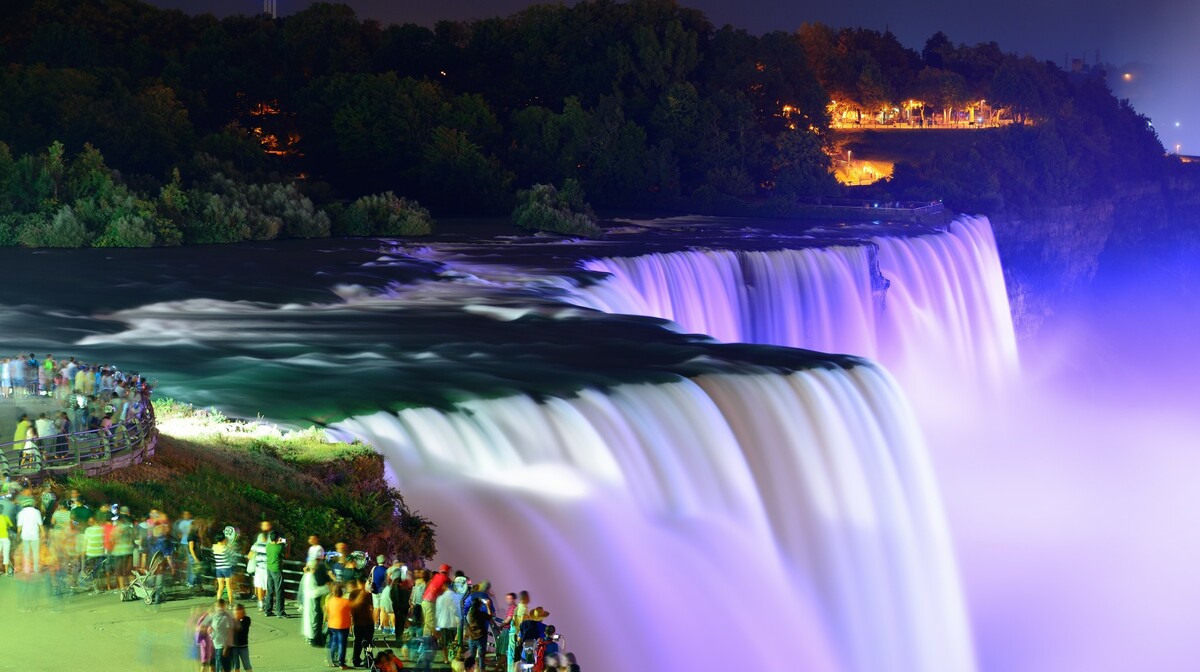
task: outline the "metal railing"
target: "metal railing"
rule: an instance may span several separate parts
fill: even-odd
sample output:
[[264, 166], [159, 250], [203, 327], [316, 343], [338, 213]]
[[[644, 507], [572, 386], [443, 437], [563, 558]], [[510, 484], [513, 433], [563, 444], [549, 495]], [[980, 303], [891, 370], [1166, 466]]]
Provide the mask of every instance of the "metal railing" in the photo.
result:
[[[66, 473], [79, 468], [88, 468], [88, 471], [105, 472], [104, 464], [112, 465], [115, 459], [127, 456], [137, 456], [156, 439], [157, 430], [151, 405], [147, 402], [137, 414], [109, 427], [0, 443], [0, 471], [7, 472], [13, 477], [23, 477], [38, 480], [46, 476]], [[120, 460], [122, 467], [129, 461]]]

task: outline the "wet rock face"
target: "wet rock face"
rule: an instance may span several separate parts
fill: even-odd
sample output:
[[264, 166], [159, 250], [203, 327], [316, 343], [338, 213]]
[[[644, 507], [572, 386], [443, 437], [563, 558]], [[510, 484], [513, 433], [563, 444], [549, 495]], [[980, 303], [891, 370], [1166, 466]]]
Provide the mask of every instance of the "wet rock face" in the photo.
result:
[[1047, 318], [1054, 314], [1057, 305], [1066, 297], [1090, 284], [1099, 268], [1101, 256], [1107, 245], [1114, 227], [1115, 204], [1111, 200], [1082, 206], [1054, 208], [1034, 217], [1002, 215], [991, 218], [1005, 274], [1014, 323], [1019, 338], [1025, 340], [1035, 335]]

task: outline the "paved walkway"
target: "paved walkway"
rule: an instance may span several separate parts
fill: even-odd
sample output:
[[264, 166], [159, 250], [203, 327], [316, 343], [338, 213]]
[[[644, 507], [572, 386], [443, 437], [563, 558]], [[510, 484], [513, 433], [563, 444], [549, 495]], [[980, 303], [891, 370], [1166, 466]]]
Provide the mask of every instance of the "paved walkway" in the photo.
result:
[[[196, 672], [196, 667], [185, 659], [188, 619], [193, 608], [210, 608], [212, 597], [194, 598], [169, 595], [165, 604], [155, 607], [139, 602], [120, 602], [117, 594], [77, 595], [60, 600], [49, 597], [44, 583], [17, 577], [0, 577], [0, 619], [4, 632], [3, 643], [14, 645], [0, 659], [0, 671], [96, 670], [100, 672]], [[260, 616], [253, 601], [246, 601], [252, 621], [250, 641], [251, 661], [255, 670], [266, 672], [286, 672], [328, 670], [323, 651], [309, 646], [300, 635], [300, 618], [280, 619]], [[449, 669], [439, 665], [435, 669]]]

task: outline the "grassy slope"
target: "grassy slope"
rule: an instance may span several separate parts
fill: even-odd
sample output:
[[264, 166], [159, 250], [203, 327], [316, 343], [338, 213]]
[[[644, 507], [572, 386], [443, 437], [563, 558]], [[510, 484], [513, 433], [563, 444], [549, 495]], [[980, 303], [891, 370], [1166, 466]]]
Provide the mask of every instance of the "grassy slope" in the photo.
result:
[[262, 423], [230, 422], [219, 415], [168, 402], [156, 402], [161, 433], [156, 454], [149, 462], [100, 478], [72, 477], [69, 484], [80, 489], [90, 502], [120, 502], [141, 513], [155, 506], [174, 516], [187, 509], [197, 518], [211, 519], [219, 529], [231, 524], [244, 531], [255, 529], [263, 518], [270, 519], [289, 538], [300, 540], [317, 533], [327, 542], [346, 541], [354, 548], [383, 552], [409, 560], [431, 556], [434, 551], [434, 526], [406, 508], [400, 494], [386, 485], [382, 458], [367, 446], [327, 442], [321, 429], [287, 433]]

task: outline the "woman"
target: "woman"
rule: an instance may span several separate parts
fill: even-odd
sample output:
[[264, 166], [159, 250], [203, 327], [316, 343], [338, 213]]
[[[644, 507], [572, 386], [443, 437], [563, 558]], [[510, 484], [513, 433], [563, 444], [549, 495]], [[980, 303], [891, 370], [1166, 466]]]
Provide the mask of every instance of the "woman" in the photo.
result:
[[322, 568], [322, 563], [318, 560], [314, 560], [307, 563], [300, 583], [298, 598], [302, 607], [301, 631], [303, 635], [311, 646], [322, 647], [326, 645], [323, 598], [329, 593], [329, 583], [328, 576]]
[[338, 583], [331, 584], [329, 597], [326, 599], [325, 608], [326, 621], [329, 629], [329, 641], [328, 646], [330, 665], [345, 670], [350, 669], [346, 664], [346, 645], [352, 621], [351, 606], [350, 600], [345, 597], [342, 584]]
[[223, 533], [218, 533], [212, 549], [215, 565], [216, 587], [216, 599], [221, 599], [222, 590], [226, 591], [228, 604], [234, 604], [231, 580], [235, 558], [232, 544], [228, 543]]
[[246, 573], [253, 577], [253, 587], [258, 606], [260, 612], [264, 611], [264, 601], [267, 590], [268, 574], [266, 566], [266, 556], [267, 532], [263, 531], [257, 535], [247, 556]]

